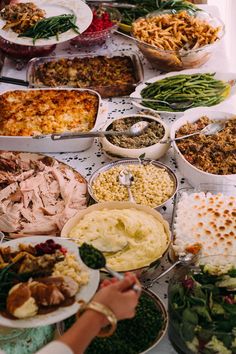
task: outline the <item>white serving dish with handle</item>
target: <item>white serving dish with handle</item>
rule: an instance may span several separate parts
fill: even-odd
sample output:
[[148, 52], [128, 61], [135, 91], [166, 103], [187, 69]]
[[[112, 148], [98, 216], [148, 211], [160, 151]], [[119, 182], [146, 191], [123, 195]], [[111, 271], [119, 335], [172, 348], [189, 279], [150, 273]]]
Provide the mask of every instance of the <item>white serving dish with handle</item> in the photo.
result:
[[[60, 140], [52, 140], [51, 135], [47, 135], [40, 139], [36, 139], [31, 136], [0, 136], [0, 150], [18, 151], [27, 152], [51, 153], [64, 152], [77, 152], [86, 150], [90, 148], [93, 142], [93, 138], [74, 139]], [[1, 93], [1, 95], [7, 92], [11, 92], [15, 91], [24, 90], [30, 91], [37, 90], [43, 91], [50, 90], [62, 90], [67, 91], [71, 90], [80, 91], [87, 91], [97, 96], [98, 98], [98, 108], [94, 126], [90, 131], [95, 131], [102, 127], [105, 124], [107, 116], [107, 109], [106, 104], [102, 102], [101, 97], [96, 91], [90, 89], [68, 88], [44, 88], [28, 89], [22, 88], [15, 90], [8, 90]]]
[[[235, 83], [236, 77], [236, 73], [228, 72], [216, 72], [211, 69], [204, 69], [198, 68], [200, 69], [194, 69], [184, 70], [180, 72], [179, 71], [173, 72], [168, 73], [164, 75], [160, 75], [147, 80], [136, 87], [135, 91], [130, 95], [131, 98], [134, 97], [142, 98], [141, 91], [146, 88], [148, 83], [153, 83], [160, 80], [178, 75], [186, 75], [210, 73], [215, 73], [215, 79], [224, 81], [231, 82], [231, 91], [229, 95], [225, 100], [218, 104], [210, 107], [210, 108], [215, 110], [220, 109], [222, 105], [226, 103], [232, 96], [236, 94], [236, 87]], [[181, 116], [192, 108], [186, 109], [185, 112], [181, 111], [174, 112], [170, 111], [155, 110], [151, 108], [147, 107], [143, 105], [139, 102], [133, 99], [133, 105], [140, 109], [148, 110], [151, 112], [157, 113], [169, 116]], [[206, 107], [201, 106], [202, 110]], [[195, 108], [198, 109], [199, 107]]]
[[[231, 184], [236, 184], [236, 174], [224, 175], [218, 175], [205, 172], [197, 168], [188, 162], [184, 157], [180, 151], [176, 143], [173, 141], [173, 145], [175, 156], [180, 173], [184, 176], [193, 187], [197, 187], [200, 184], [211, 183], [221, 185]], [[227, 120], [231, 118], [236, 115], [236, 114], [218, 111], [207, 109], [198, 108], [187, 111], [183, 116], [173, 123], [170, 133], [170, 138], [174, 140], [176, 132], [187, 122], [192, 123], [196, 121], [201, 117], [205, 115], [211, 119], [218, 120]]]

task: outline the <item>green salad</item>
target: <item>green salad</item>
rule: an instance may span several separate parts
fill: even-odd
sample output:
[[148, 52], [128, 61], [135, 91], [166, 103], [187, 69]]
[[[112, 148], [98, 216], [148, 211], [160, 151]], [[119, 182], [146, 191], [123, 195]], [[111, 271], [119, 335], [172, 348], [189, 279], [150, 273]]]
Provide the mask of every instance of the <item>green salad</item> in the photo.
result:
[[210, 265], [205, 265], [197, 269], [187, 272], [176, 281], [172, 281], [169, 287], [169, 304], [170, 326], [169, 331], [171, 340], [173, 344], [187, 354], [197, 353], [208, 354], [236, 354], [236, 268], [232, 265], [223, 268]]

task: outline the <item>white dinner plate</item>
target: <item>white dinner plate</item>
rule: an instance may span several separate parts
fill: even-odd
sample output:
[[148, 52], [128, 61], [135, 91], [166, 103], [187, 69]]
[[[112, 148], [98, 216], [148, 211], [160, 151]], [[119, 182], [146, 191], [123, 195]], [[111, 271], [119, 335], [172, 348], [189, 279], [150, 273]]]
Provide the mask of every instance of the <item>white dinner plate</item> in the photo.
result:
[[[90, 8], [86, 3], [81, 0], [33, 0], [32, 2], [38, 7], [46, 11], [46, 17], [56, 16], [64, 14], [73, 14], [77, 17], [76, 24], [81, 35], [84, 31], [88, 28], [92, 21], [92, 12]], [[0, 18], [0, 36], [6, 40], [19, 45], [34, 46], [32, 38], [24, 37], [18, 37], [18, 33], [17, 33], [10, 29], [8, 30], [3, 30], [3, 27], [6, 23], [6, 21]], [[41, 46], [58, 44], [72, 39], [79, 35], [73, 30], [71, 29], [63, 33], [59, 34], [59, 39], [57, 40], [56, 36], [53, 36], [48, 39], [37, 39], [35, 45], [37, 46]], [[29, 2], [29, 0], [20, 0], [21, 3], [25, 3]]]
[[[164, 75], [160, 75], [145, 81], [145, 83], [143, 83], [137, 86], [135, 90], [130, 96], [131, 98], [134, 97], [142, 98], [141, 93], [142, 90], [147, 87], [146, 83], [153, 83], [157, 81], [159, 81], [165, 78], [170, 77], [177, 75], [187, 74], [188, 75], [200, 73], [213, 73], [216, 71], [209, 69], [192, 69], [190, 70], [186, 70], [174, 72], [171, 72]], [[135, 106], [142, 109], [148, 110], [152, 112], [157, 112], [162, 114], [166, 114], [174, 116], [181, 116], [185, 113], [181, 111], [177, 112], [166, 111], [156, 110], [146, 107], [137, 101], [133, 100], [135, 101], [132, 101]], [[236, 73], [224, 72], [216, 72], [215, 77], [216, 79], [226, 81], [236, 80]], [[210, 107], [211, 108], [215, 110], [219, 108], [234, 95], [236, 94], [236, 87], [235, 82], [232, 86], [230, 94], [225, 100], [218, 104]], [[185, 110], [185, 112], [189, 110], [190, 109], [195, 109], [191, 107], [189, 109]], [[196, 108], [198, 109], [201, 106], [197, 107]]]
[[[78, 311], [80, 306], [77, 301], [79, 300], [83, 300], [87, 302], [91, 299], [97, 290], [100, 278], [99, 271], [88, 268], [84, 265], [89, 273], [89, 280], [88, 284], [81, 287], [80, 290], [76, 296], [76, 302], [70, 306], [64, 307], [60, 307], [56, 310], [47, 314], [37, 315], [29, 318], [23, 319], [16, 319], [14, 320], [3, 317], [0, 313], [0, 326], [15, 328], [32, 328], [40, 326], [44, 326], [54, 324], [67, 318], [73, 315]], [[3, 243], [0, 247], [6, 247], [10, 246], [16, 249], [19, 243], [24, 244], [30, 244], [35, 245], [39, 243], [44, 242], [49, 239], [53, 239], [55, 242], [60, 244], [64, 247], [71, 253], [75, 254], [78, 259], [78, 261], [82, 263], [78, 251], [78, 247], [75, 243], [68, 240], [64, 240], [56, 237], [44, 236], [33, 236], [31, 237], [26, 237], [18, 239]]]

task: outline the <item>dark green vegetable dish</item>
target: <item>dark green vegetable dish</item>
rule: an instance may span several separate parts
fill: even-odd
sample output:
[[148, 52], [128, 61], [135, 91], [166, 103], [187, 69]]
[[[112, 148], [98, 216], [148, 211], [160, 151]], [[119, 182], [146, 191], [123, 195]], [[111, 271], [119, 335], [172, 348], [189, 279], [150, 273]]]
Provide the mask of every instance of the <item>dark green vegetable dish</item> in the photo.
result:
[[172, 282], [169, 287], [169, 305], [170, 325], [169, 330], [170, 338], [175, 347], [185, 354], [199, 353], [204, 354], [236, 354], [236, 268], [230, 264], [223, 268], [211, 265], [202, 266], [198, 269], [184, 270]]
[[[115, 332], [111, 337], [105, 338], [97, 338], [93, 341], [85, 352], [87, 354], [138, 354], [148, 349], [160, 336], [165, 327], [166, 322], [160, 309], [157, 304], [147, 292], [142, 292], [137, 310], [136, 316], [132, 319], [120, 321]], [[65, 331], [75, 322], [75, 318], [70, 318], [65, 321]]]
[[[156, 99], [170, 103], [177, 103], [192, 102], [191, 108], [202, 106], [212, 106], [218, 104], [223, 101], [229, 96], [231, 87], [229, 83], [224, 81], [215, 79], [215, 73], [208, 73], [204, 74], [198, 73], [200, 74], [193, 74], [189, 75], [185, 74], [181, 74], [165, 78], [152, 83], [147, 83], [147, 86], [141, 92], [141, 97], [143, 98]], [[148, 102], [144, 101], [142, 105], [158, 111], [181, 111], [181, 108], [175, 109], [171, 108], [165, 103]], [[182, 109], [183, 112], [186, 109]]]
[[[118, 9], [122, 14], [122, 23], [127, 25], [131, 25], [137, 18], [145, 16], [151, 12], [156, 11], [163, 11], [167, 10], [171, 13], [176, 13], [180, 11], [187, 10], [191, 15], [201, 10], [186, 0], [133, 0], [129, 0], [129, 3], [137, 5], [137, 7], [130, 9]], [[122, 2], [121, 0], [118, 1]]]
[[88, 243], [84, 243], [80, 246], [79, 251], [79, 253], [82, 260], [89, 268], [94, 269], [99, 269], [103, 268], [106, 264], [106, 260], [102, 253], [97, 249], [91, 245], [87, 244]]

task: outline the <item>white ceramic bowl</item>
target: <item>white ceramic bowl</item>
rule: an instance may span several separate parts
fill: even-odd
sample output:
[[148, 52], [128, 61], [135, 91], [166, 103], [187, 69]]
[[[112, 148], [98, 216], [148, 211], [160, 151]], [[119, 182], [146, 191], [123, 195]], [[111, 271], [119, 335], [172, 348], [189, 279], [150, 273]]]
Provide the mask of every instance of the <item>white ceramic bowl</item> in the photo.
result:
[[[192, 186], [196, 187], [200, 184], [206, 183], [210, 183], [222, 185], [229, 184], [236, 184], [236, 174], [226, 175], [218, 175], [205, 172], [197, 168], [189, 163], [184, 157], [180, 151], [176, 143], [173, 141], [173, 146], [178, 167], [178, 168], [181, 173], [189, 182]], [[236, 115], [236, 114], [209, 110], [205, 110], [201, 109], [195, 109], [187, 112], [172, 125], [170, 135], [171, 139], [175, 138], [175, 134], [182, 126], [188, 122], [192, 123], [196, 121], [201, 117], [205, 115], [211, 119], [218, 120], [226, 120]]]
[[[129, 148], [123, 148], [113, 144], [105, 137], [100, 139], [100, 141], [103, 149], [108, 158], [115, 159], [123, 157], [132, 158], [137, 158], [144, 154], [145, 158], [152, 159], [158, 159], [162, 157], [166, 152], [171, 144], [163, 144], [157, 143], [147, 147], [135, 149]], [[134, 117], [147, 118], [151, 120], [159, 122], [164, 128], [164, 137], [160, 140], [166, 140], [169, 136], [170, 131], [168, 126], [159, 118], [153, 116], [147, 115], [134, 114], [130, 115], [126, 115], [118, 118], [112, 121], [107, 122], [103, 129], [103, 130], [107, 130], [110, 125], [116, 120], [125, 119], [130, 117]]]

